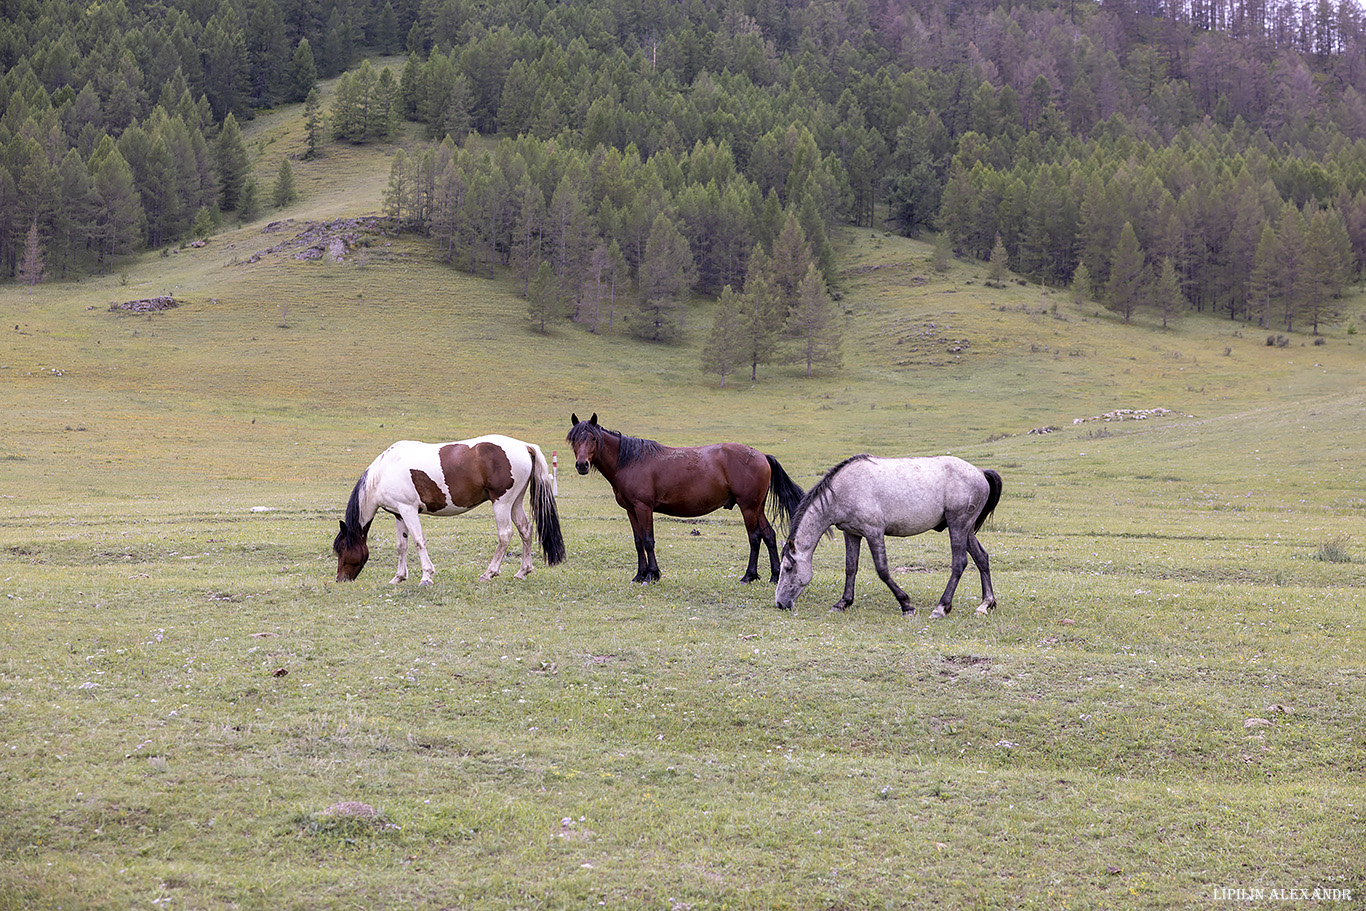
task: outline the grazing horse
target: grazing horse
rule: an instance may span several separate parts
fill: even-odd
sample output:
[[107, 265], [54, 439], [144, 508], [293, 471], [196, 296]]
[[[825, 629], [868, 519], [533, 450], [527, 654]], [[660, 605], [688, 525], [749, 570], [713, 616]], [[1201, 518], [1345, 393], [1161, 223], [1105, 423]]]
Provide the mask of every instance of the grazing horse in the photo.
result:
[[932, 530], [949, 532], [952, 561], [950, 580], [932, 616], [941, 618], [951, 611], [953, 596], [970, 553], [979, 571], [984, 597], [976, 612], [984, 616], [997, 604], [990, 579], [989, 556], [974, 534], [999, 503], [1003, 484], [998, 472], [980, 469], [953, 456], [922, 458], [878, 458], [863, 453], [838, 463], [805, 495], [792, 517], [790, 535], [783, 548], [780, 578], [774, 596], [778, 608], [788, 610], [813, 577], [812, 556], [821, 537], [835, 527], [844, 532], [846, 560], [845, 590], [833, 609], [843, 611], [853, 603], [861, 540], [866, 540], [878, 574], [894, 594], [904, 614], [915, 612], [907, 594], [892, 580], [887, 563], [885, 535], [908, 537]]
[[396, 516], [398, 563], [393, 585], [407, 579], [407, 552], [410, 538], [416, 543], [423, 571], [421, 585], [431, 585], [434, 572], [419, 519], [421, 513], [450, 517], [469, 511], [485, 501], [492, 502], [498, 537], [498, 547], [481, 581], [497, 576], [508, 549], [514, 524], [522, 539], [521, 566], [515, 577], [521, 579], [531, 572], [531, 523], [521, 502], [528, 485], [531, 489], [531, 506], [544, 556], [550, 566], [564, 561], [565, 551], [555, 498], [554, 480], [540, 447], [501, 435], [489, 435], [439, 445], [413, 441], [397, 441], [377, 457], [361, 475], [350, 496], [332, 548], [338, 557], [337, 581], [355, 580], [369, 557], [367, 540], [371, 522], [380, 508]]
[[628, 512], [638, 557], [638, 571], [633, 581], [646, 584], [661, 578], [655, 555], [654, 512], [680, 517], [697, 517], [722, 508], [740, 507], [750, 544], [749, 562], [742, 583], [759, 579], [757, 560], [761, 540], [769, 550], [772, 582], [780, 578], [776, 535], [764, 511], [765, 501], [771, 493], [776, 513], [785, 523], [803, 494], [774, 457], [738, 443], [725, 443], [696, 447], [671, 447], [600, 427], [596, 413], [585, 422], [572, 415], [572, 426], [566, 439], [572, 445], [579, 474], [586, 475], [594, 467], [611, 483], [618, 504]]

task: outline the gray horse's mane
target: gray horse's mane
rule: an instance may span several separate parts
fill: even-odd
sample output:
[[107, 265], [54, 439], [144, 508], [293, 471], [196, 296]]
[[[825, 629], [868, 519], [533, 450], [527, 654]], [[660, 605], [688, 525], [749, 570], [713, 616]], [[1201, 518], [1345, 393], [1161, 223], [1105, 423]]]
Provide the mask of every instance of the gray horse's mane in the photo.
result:
[[848, 457], [828, 470], [824, 475], [803, 497], [794, 511], [789, 525], [790, 535], [794, 535], [801, 524], [807, 511], [818, 501], [823, 501], [831, 495], [831, 489], [834, 479], [839, 472], [852, 463], [871, 459], [872, 455], [864, 453]]
[[572, 445], [591, 435], [611, 435], [619, 440], [617, 468], [624, 467], [637, 460], [661, 453], [666, 448], [657, 441], [630, 436], [623, 433], [584, 421], [577, 424], [572, 428], [567, 439]]

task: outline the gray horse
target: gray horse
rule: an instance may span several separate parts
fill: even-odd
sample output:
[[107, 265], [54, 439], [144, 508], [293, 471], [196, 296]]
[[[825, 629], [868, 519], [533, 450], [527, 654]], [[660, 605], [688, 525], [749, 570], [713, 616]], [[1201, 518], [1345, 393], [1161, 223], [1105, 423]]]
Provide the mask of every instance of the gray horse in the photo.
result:
[[836, 527], [845, 533], [846, 579], [843, 596], [832, 609], [843, 611], [853, 603], [861, 540], [866, 540], [879, 576], [890, 588], [905, 614], [915, 612], [907, 594], [892, 580], [887, 563], [885, 535], [908, 537], [932, 530], [949, 532], [952, 561], [950, 580], [932, 616], [941, 618], [951, 611], [954, 594], [970, 553], [981, 575], [983, 599], [976, 612], [984, 616], [997, 604], [990, 579], [989, 556], [975, 535], [1000, 500], [1003, 484], [997, 471], [980, 469], [961, 459], [950, 456], [922, 458], [880, 458], [865, 454], [853, 456], [835, 465], [803, 498], [791, 519], [791, 531], [782, 551], [775, 601], [779, 609], [792, 609], [796, 599], [811, 581], [813, 553], [821, 537]]

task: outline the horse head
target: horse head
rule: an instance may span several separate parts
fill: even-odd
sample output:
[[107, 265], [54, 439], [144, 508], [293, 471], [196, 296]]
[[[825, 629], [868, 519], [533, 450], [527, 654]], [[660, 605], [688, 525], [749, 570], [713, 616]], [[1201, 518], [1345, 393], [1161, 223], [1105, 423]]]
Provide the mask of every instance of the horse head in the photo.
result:
[[340, 529], [334, 541], [333, 548], [338, 557], [337, 574], [337, 581], [351, 581], [357, 578], [369, 558], [368, 537], [370, 522], [359, 528], [359, 533], [344, 521], [339, 521]]
[[565, 440], [572, 445], [575, 456], [576, 469], [580, 475], [587, 475], [597, 454], [597, 449], [601, 429], [595, 412], [588, 421], [580, 421], [575, 413], [571, 413], [572, 427]]
[[780, 573], [775, 592], [775, 604], [779, 609], [790, 610], [794, 608], [796, 599], [811, 582], [813, 575], [813, 566], [812, 553], [807, 553], [804, 557], [798, 554], [793, 538], [789, 537], [783, 546], [780, 558]]

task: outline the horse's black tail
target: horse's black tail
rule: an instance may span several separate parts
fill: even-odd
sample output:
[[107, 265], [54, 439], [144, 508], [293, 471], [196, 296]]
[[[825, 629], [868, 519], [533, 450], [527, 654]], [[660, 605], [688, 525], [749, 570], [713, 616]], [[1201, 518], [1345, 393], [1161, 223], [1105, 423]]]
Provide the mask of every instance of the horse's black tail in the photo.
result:
[[771, 469], [770, 495], [769, 499], [774, 516], [778, 518], [785, 531], [789, 525], [793, 515], [803, 496], [803, 490], [796, 484], [773, 456], [765, 454]]
[[533, 468], [530, 479], [530, 493], [531, 509], [542, 551], [548, 565], [557, 565], [566, 559], [566, 551], [559, 519], [554, 487], [554, 481], [541, 449], [533, 445], [528, 447], [533, 460]]
[[989, 494], [987, 500], [974, 525], [974, 532], [979, 530], [998, 504], [1003, 490], [1003, 482], [1001, 476], [996, 471], [984, 468], [983, 473], [989, 485]]

